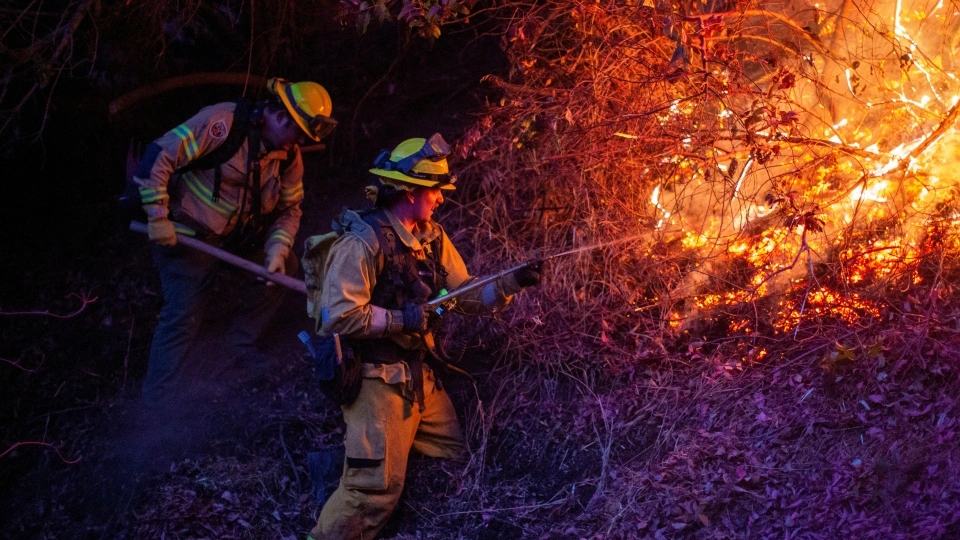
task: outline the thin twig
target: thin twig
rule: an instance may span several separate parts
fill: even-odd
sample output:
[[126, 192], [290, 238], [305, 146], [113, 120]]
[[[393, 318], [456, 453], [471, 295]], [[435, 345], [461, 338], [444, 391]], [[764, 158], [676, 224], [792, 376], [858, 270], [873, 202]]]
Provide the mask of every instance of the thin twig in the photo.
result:
[[288, 449], [285, 443], [283, 430], [284, 424], [280, 424], [279, 429], [279, 436], [282, 448], [294, 474], [297, 487], [297, 494], [295, 498], [298, 498], [303, 492], [302, 486], [298, 470]]
[[74, 464], [78, 462], [82, 459], [81, 457], [71, 460], [66, 459], [60, 452], [59, 448], [49, 443], [36, 441], [22, 441], [16, 443], [0, 454], [0, 458], [2, 458], [19, 447], [24, 446], [40, 446], [52, 448], [63, 462], [67, 464]]
[[47, 316], [59, 319], [68, 319], [74, 317], [84, 311], [88, 305], [97, 301], [98, 297], [89, 298], [86, 293], [82, 293], [79, 295], [75, 294], [71, 294], [70, 297], [78, 298], [82, 303], [80, 307], [74, 311], [66, 314], [58, 314], [48, 311], [50, 310], [38, 311], [6, 312], [0, 311], [0, 316]]

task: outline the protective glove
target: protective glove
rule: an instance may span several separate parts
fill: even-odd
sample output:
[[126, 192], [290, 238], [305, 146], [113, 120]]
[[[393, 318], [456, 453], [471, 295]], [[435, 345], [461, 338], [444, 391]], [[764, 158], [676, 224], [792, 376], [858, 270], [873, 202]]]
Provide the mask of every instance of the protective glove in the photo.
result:
[[148, 236], [150, 240], [161, 246], [172, 247], [177, 244], [177, 240], [176, 231], [173, 222], [166, 217], [156, 217], [148, 220], [147, 227]]
[[428, 328], [430, 313], [430, 307], [424, 304], [417, 304], [408, 301], [401, 306], [401, 310], [403, 323], [402, 331], [406, 333], [418, 333], [425, 332]]
[[513, 275], [518, 285], [522, 288], [538, 285], [541, 281], [541, 276], [543, 268], [543, 261], [537, 261], [515, 271]]
[[266, 251], [265, 263], [264, 265], [268, 272], [272, 273], [277, 272], [283, 272], [285, 268], [285, 261], [290, 249], [281, 244], [272, 244]]

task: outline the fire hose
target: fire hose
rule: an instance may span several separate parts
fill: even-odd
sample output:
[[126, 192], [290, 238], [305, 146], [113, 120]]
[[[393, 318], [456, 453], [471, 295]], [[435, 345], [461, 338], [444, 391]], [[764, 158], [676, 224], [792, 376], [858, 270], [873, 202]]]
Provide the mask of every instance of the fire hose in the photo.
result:
[[550, 260], [569, 255], [598, 249], [609, 246], [639, 239], [645, 235], [639, 234], [632, 236], [598, 244], [593, 244], [530, 260], [497, 273], [481, 278], [470, 280], [464, 285], [454, 291], [442, 295], [426, 303], [439, 315], [442, 315], [454, 305], [457, 298], [465, 293], [482, 287], [523, 268], [540, 265]]

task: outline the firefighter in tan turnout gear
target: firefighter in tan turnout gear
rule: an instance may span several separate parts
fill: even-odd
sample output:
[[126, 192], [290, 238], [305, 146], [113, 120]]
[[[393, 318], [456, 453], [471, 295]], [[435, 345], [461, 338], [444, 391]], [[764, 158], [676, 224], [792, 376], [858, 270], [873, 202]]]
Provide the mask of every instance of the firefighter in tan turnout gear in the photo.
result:
[[[151, 346], [148, 371], [143, 390], [144, 402], [155, 402], [180, 389], [174, 382], [184, 370], [184, 359], [196, 335], [218, 263], [209, 255], [177, 245], [177, 232], [189, 235], [264, 265], [267, 271], [291, 273], [298, 268], [291, 250], [299, 225], [303, 195], [303, 165], [298, 147], [308, 140], [319, 141], [337, 124], [331, 117], [332, 102], [324, 87], [312, 82], [288, 83], [280, 78], [268, 81], [269, 98], [264, 102], [219, 103], [208, 107], [150, 144], [133, 175], [148, 222], [148, 235], [153, 244], [153, 258], [160, 275], [164, 301]], [[282, 300], [283, 289], [254, 282], [251, 289], [243, 292], [243, 304], [227, 335], [228, 351], [241, 363], [263, 363], [264, 358], [256, 349], [254, 343]]]
[[[429, 139], [408, 139], [391, 151], [382, 153], [371, 172], [381, 181], [374, 209], [357, 213], [346, 209], [339, 220], [340, 235], [325, 254], [318, 331], [321, 337], [338, 334], [345, 352], [359, 360], [359, 389], [344, 389], [345, 461], [340, 484], [324, 506], [310, 537], [316, 540], [372, 538], [381, 529], [396, 506], [403, 487], [410, 449], [432, 457], [455, 458], [463, 451], [463, 438], [454, 408], [437, 375], [445, 369], [441, 360], [433, 354], [432, 313], [423, 303], [439, 295], [445, 289], [453, 291], [471, 280], [463, 261], [442, 227], [431, 219], [434, 211], [444, 200], [444, 193], [454, 189], [455, 178], [449, 174], [446, 156], [451, 151], [438, 133]], [[540, 283], [539, 268], [524, 268], [460, 297], [454, 309], [467, 313], [502, 307], [523, 287]]]

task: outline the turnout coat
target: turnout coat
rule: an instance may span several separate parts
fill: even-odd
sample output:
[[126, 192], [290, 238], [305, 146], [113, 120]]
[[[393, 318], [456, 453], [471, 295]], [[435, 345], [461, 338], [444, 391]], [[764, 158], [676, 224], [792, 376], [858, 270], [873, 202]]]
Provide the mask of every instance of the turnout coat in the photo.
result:
[[[218, 197], [214, 198], [215, 170], [189, 169], [189, 164], [224, 144], [233, 122], [236, 104], [227, 102], [206, 107], [187, 121], [166, 133], [148, 146], [133, 179], [138, 186], [145, 210], [152, 216], [166, 216], [199, 237], [225, 236], [253, 215], [250, 189], [246, 189], [249, 140], [245, 139], [235, 155], [220, 165], [222, 177]], [[302, 212], [300, 206], [303, 199], [303, 166], [299, 148], [293, 147], [291, 156], [284, 150], [267, 151], [261, 140], [258, 152], [261, 169], [261, 215], [276, 213], [267, 233], [265, 250], [278, 242], [289, 249], [293, 245]]]

